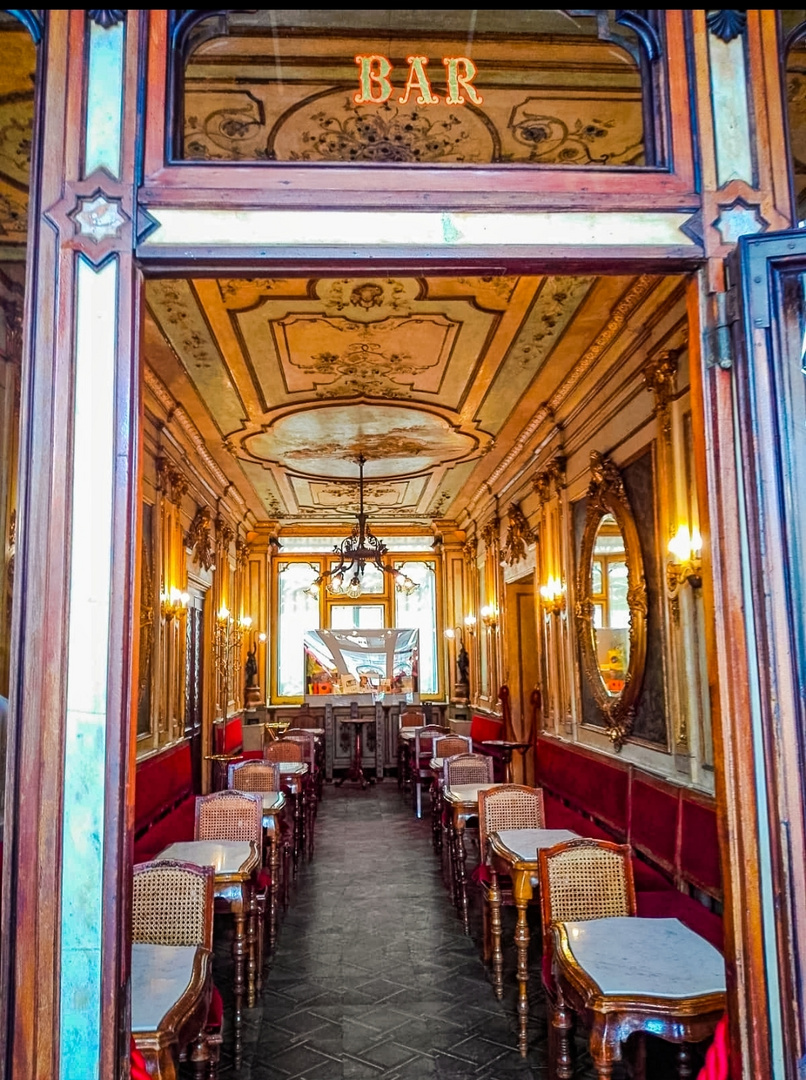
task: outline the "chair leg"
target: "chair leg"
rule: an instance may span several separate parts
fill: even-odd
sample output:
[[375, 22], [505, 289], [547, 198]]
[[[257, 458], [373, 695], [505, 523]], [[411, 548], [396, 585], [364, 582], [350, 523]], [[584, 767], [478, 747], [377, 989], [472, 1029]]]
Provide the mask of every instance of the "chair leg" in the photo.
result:
[[417, 777], [415, 783], [415, 812], [418, 819], [422, 819], [422, 783], [419, 777]]

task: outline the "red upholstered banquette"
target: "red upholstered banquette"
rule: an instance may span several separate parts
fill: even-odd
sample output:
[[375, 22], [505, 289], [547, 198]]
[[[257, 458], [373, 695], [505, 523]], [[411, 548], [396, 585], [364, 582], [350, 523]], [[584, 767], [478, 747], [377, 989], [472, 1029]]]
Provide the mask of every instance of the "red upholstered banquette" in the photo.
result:
[[[715, 909], [721, 904], [722, 896], [715, 802], [704, 795], [657, 778], [633, 766], [548, 736], [539, 736], [536, 748], [536, 783], [543, 788], [547, 826], [554, 828], [568, 828], [585, 835], [632, 844], [638, 914], [650, 917], [675, 917], [722, 950], [723, 946], [722, 919]], [[691, 894], [695, 890], [702, 894], [708, 905]]]
[[191, 753], [190, 742], [184, 741], [142, 761], [137, 765], [135, 796], [135, 833], [134, 862], [148, 861], [170, 843], [194, 839], [195, 798], [193, 788]]

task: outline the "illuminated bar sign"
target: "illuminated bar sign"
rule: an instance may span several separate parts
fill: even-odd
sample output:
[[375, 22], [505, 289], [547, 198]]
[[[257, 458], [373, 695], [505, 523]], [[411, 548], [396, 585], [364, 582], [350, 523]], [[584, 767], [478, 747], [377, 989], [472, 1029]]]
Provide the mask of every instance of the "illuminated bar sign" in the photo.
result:
[[[378, 54], [356, 55], [355, 61], [359, 68], [359, 92], [354, 95], [355, 104], [384, 104], [395, 92], [389, 77], [394, 67], [385, 56]], [[446, 69], [446, 92], [445, 103], [451, 106], [465, 104], [466, 100], [478, 105], [483, 104], [483, 98], [471, 83], [478, 70], [468, 57], [444, 57], [442, 62]], [[413, 91], [418, 91], [416, 102], [420, 105], [437, 105], [441, 99], [434, 93], [425, 69], [429, 61], [425, 56], [412, 55], [407, 57], [408, 73], [403, 94], [397, 99], [400, 104], [407, 104]]]

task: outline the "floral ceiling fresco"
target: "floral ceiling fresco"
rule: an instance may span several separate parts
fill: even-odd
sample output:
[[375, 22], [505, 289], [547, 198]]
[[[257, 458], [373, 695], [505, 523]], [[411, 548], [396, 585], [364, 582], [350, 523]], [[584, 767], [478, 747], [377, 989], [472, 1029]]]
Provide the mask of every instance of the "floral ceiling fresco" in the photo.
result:
[[[294, 29], [232, 33], [201, 41], [186, 68], [182, 156], [191, 159], [321, 163], [424, 164], [481, 164], [640, 165], [645, 163], [641, 74], [637, 46], [624, 26], [599, 40], [596, 19], [564, 17], [551, 33], [535, 32], [545, 11], [525, 15], [524, 32], [504, 34], [476, 29], [467, 36], [441, 36], [437, 30], [375, 30], [344, 34], [344, 20], [327, 34]], [[452, 100], [445, 58], [460, 56], [475, 68], [470, 90]], [[388, 75], [371, 82], [371, 101], [360, 100], [358, 57], [373, 57], [373, 73], [389, 69]], [[412, 53], [422, 53], [422, 63], [412, 71]]]
[[535, 416], [550, 413], [549, 401], [566, 397], [619, 338], [629, 318], [663, 303], [664, 288], [655, 278], [570, 276], [473, 277], [457, 276], [350, 278], [152, 279], [147, 282], [145, 336], [147, 408], [178, 416], [193, 445], [203, 445], [215, 468], [237, 486], [258, 520], [347, 520], [355, 511], [358, 454], [368, 458], [366, 504], [375, 518], [423, 524], [457, 516], [488, 475], [505, 466], [513, 447], [525, 443]]

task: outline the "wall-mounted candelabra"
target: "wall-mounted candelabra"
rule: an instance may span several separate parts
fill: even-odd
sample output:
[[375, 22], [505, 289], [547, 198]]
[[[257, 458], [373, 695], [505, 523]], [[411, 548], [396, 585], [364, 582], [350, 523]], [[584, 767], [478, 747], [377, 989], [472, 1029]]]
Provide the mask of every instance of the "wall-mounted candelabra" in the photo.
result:
[[702, 538], [696, 526], [690, 531], [687, 525], [681, 525], [672, 539], [668, 542], [668, 552], [671, 557], [667, 564], [667, 584], [670, 596], [676, 596], [681, 586], [687, 582], [695, 589], [702, 586]]
[[497, 606], [493, 605], [485, 605], [480, 612], [482, 623], [488, 629], [493, 630], [497, 628], [499, 619], [499, 614]]
[[226, 716], [230, 689], [235, 683], [233, 667], [237, 670], [244, 634], [252, 628], [252, 618], [247, 615], [235, 620], [225, 605], [221, 607], [217, 615], [213, 641], [215, 665], [218, 676], [221, 695], [220, 703], [222, 716]]
[[565, 610], [566, 600], [566, 591], [565, 586], [561, 579], [551, 576], [545, 584], [540, 587], [540, 594], [541, 602], [546, 612], [552, 614], [559, 615]]

